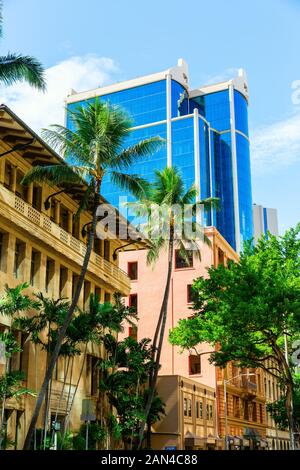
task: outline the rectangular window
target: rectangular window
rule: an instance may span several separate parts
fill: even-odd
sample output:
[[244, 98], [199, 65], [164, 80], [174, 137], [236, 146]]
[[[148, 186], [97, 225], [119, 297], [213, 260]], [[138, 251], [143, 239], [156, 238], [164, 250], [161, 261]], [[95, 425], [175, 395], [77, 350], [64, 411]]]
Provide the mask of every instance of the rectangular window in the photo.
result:
[[187, 400], [188, 399], [184, 398], [183, 403], [183, 408], [184, 416], [186, 417], [188, 415], [187, 408]]
[[89, 385], [89, 389], [88, 391], [92, 397], [98, 394], [99, 382], [100, 375], [99, 372], [99, 361], [97, 357], [91, 355], [87, 355], [87, 370], [86, 372]]
[[175, 268], [178, 269], [190, 268], [193, 267], [193, 251], [191, 250], [187, 250], [184, 257], [180, 252], [180, 250], [175, 250]]
[[138, 278], [138, 263], [136, 262], [129, 262], [128, 265], [128, 275], [131, 280], [137, 280]]
[[78, 239], [79, 239], [80, 229], [80, 224], [79, 217], [76, 217], [74, 213], [73, 215], [72, 228], [72, 236]]
[[203, 419], [203, 402], [201, 401], [199, 401], [199, 418], [202, 419]]
[[23, 199], [25, 201], [27, 201], [27, 188], [26, 186], [21, 184], [21, 182], [24, 176], [24, 174], [18, 170], [17, 169], [16, 178], [16, 189], [15, 194], [19, 197]]
[[60, 208], [60, 224], [59, 222], [60, 227], [66, 231], [68, 231], [68, 223], [69, 211], [65, 206], [61, 205]]
[[233, 407], [234, 417], [239, 418], [240, 416], [240, 402], [239, 397], [235, 396], [233, 398]]
[[252, 411], [252, 421], [256, 422], [257, 420], [257, 406], [255, 402], [253, 402]]
[[138, 311], [138, 295], [136, 294], [130, 294], [129, 297], [129, 307], [130, 307], [134, 308], [137, 313]]
[[110, 261], [110, 244], [108, 240], [104, 240], [103, 246], [104, 254], [104, 259], [108, 261]]
[[11, 190], [12, 188], [12, 165], [8, 162], [6, 160], [5, 165], [5, 172], [4, 185], [6, 188]]
[[211, 420], [212, 422], [213, 418], [213, 406], [211, 403], [209, 406], [209, 420]]
[[263, 408], [262, 404], [259, 404], [260, 421], [260, 423], [263, 423]]
[[32, 206], [39, 211], [41, 210], [42, 198], [42, 188], [34, 185], [33, 187], [32, 198]]
[[218, 249], [218, 264], [221, 265], [225, 265], [225, 255], [223, 251], [219, 248]]
[[84, 281], [84, 296], [83, 300], [84, 304], [84, 308], [87, 309], [89, 308], [89, 299], [91, 291], [91, 283], [88, 281]]
[[77, 274], [73, 273], [72, 276], [72, 298], [74, 297], [78, 282], [79, 278], [79, 276]]
[[14, 267], [14, 275], [16, 279], [20, 278], [22, 274], [22, 270], [23, 262], [25, 255], [25, 243], [20, 241], [21, 240], [16, 240], [15, 248]]
[[188, 399], [188, 416], [191, 417], [192, 417], [192, 400], [190, 399]]
[[65, 293], [65, 290], [67, 282], [68, 276], [68, 272], [67, 268], [61, 266], [60, 269], [59, 289], [59, 295], [60, 297], [64, 297]]
[[196, 419], [199, 419], [199, 401], [195, 401], [195, 409]]
[[100, 239], [96, 236], [94, 240], [94, 249], [95, 253], [99, 255], [100, 256], [102, 255], [101, 242], [102, 240]]
[[104, 297], [104, 301], [107, 302], [111, 302], [111, 294], [107, 292], [105, 292]]
[[31, 286], [36, 286], [37, 284], [37, 280], [39, 271], [41, 255], [38, 251], [34, 250], [32, 250], [31, 258], [30, 273], [30, 282]]
[[52, 259], [48, 258], [47, 257], [46, 264], [46, 273], [45, 286], [45, 290], [47, 293], [50, 292], [53, 278], [54, 276], [54, 262]]
[[188, 284], [190, 285], [187, 285], [187, 303], [192, 303], [193, 299], [192, 298], [193, 291], [192, 290], [192, 285]]
[[95, 287], [95, 297], [97, 297], [99, 302], [101, 302], [101, 288], [99, 287]]
[[190, 355], [189, 358], [189, 374], [192, 375], [201, 374], [201, 356], [195, 355]]
[[129, 332], [128, 336], [132, 338], [136, 341], [137, 341], [137, 326], [134, 325], [129, 327]]
[[50, 201], [51, 205], [50, 210], [50, 217], [51, 221], [55, 222], [56, 204], [58, 203], [55, 198], [51, 198]]

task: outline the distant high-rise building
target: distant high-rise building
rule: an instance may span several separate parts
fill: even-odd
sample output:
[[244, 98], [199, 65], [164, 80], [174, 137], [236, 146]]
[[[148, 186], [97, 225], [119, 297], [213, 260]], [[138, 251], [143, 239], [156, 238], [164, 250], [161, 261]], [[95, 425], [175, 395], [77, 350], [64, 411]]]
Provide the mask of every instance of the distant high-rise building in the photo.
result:
[[271, 208], [266, 208], [261, 205], [253, 204], [253, 220], [254, 234], [254, 238], [255, 244], [262, 235], [267, 235], [269, 231], [273, 235], [277, 236], [279, 234], [278, 229], [278, 218], [277, 209]]
[[[129, 112], [133, 120], [133, 130], [128, 139], [127, 144], [132, 144], [142, 139], [159, 135], [166, 140], [166, 145], [151, 157], [146, 158], [132, 165], [130, 172], [152, 180], [154, 175], [154, 170], [174, 165], [180, 169], [187, 187], [195, 183], [199, 191], [199, 198], [216, 197], [220, 198], [220, 211], [212, 210], [206, 213], [204, 222], [206, 226], [215, 226], [233, 248], [239, 252], [243, 245], [243, 241], [253, 237], [252, 201], [248, 124], [248, 86], [244, 70], [239, 70], [238, 76], [230, 80], [190, 90], [187, 64], [180, 58], [178, 65], [161, 72], [81, 93], [72, 92], [66, 99], [67, 109], [72, 110], [78, 106], [91, 102], [97, 97], [104, 101], [119, 105]], [[130, 196], [113, 185], [109, 178], [104, 178], [102, 189], [103, 196], [114, 205], [118, 205], [119, 196]], [[67, 113], [67, 125], [72, 129], [72, 121]]]

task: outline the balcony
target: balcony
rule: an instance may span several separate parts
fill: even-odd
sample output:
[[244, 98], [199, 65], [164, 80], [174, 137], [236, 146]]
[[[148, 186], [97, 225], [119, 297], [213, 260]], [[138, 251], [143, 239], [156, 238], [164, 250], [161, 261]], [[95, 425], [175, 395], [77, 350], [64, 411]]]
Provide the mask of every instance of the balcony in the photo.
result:
[[[75, 238], [56, 224], [46, 215], [38, 211], [24, 201], [2, 185], [0, 185], [0, 215], [14, 224], [28, 232], [32, 238], [32, 236], [55, 249], [61, 256], [65, 256], [75, 262], [78, 266], [82, 266], [84, 256], [86, 252], [86, 245], [79, 240]], [[89, 266], [89, 271], [123, 294], [128, 296], [130, 289], [130, 280], [126, 273], [118, 267], [103, 258], [92, 251]]]
[[242, 390], [242, 398], [250, 400], [256, 397], [257, 393], [257, 384], [253, 382], [248, 378], [246, 377], [242, 377], [241, 383], [240, 386]]

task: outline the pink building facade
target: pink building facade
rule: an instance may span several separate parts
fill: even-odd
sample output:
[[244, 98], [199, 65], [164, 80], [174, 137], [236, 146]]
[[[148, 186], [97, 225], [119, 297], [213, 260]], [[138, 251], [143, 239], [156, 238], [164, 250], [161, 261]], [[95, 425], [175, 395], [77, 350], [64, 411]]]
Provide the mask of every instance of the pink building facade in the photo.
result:
[[[198, 356], [185, 351], [181, 352], [179, 348], [171, 345], [168, 341], [168, 333], [178, 322], [182, 318], [188, 317], [191, 313], [190, 287], [195, 279], [201, 276], [207, 276], [207, 267], [216, 266], [220, 263], [226, 264], [228, 259], [237, 259], [236, 253], [215, 228], [210, 227], [205, 230], [212, 245], [201, 244], [201, 261], [194, 255], [190, 266], [186, 268], [175, 248], [173, 270], [172, 275], [166, 329], [161, 358], [161, 367], [159, 375], [177, 375], [192, 379], [209, 387], [216, 388], [216, 379], [215, 368], [208, 362], [209, 354]], [[167, 273], [167, 253], [162, 253], [154, 266], [148, 266], [146, 262], [147, 250], [129, 251], [120, 253], [120, 266], [131, 278], [131, 291], [126, 303], [136, 306], [139, 318], [137, 330], [133, 332], [127, 324], [124, 331], [124, 337], [132, 334], [136, 335], [138, 340], [145, 338], [153, 338], [163, 296]], [[211, 351], [210, 345], [203, 344], [197, 348], [198, 354]]]

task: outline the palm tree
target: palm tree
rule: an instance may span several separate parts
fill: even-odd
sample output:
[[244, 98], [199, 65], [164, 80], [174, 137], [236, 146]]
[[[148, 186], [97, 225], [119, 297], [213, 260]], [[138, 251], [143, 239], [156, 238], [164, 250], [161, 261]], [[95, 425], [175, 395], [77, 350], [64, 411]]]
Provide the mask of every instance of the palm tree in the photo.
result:
[[54, 125], [48, 130], [44, 130], [43, 135], [50, 145], [76, 163], [72, 165], [53, 165], [33, 167], [24, 177], [23, 184], [28, 184], [35, 181], [56, 185], [82, 184], [84, 178], [87, 183], [87, 189], [80, 203], [78, 212], [88, 208], [89, 203], [92, 199], [92, 221], [89, 233], [86, 252], [76, 289], [67, 315], [58, 335], [56, 342], [35, 407], [24, 445], [24, 449], [29, 449], [31, 440], [42, 404], [66, 331], [71, 320], [79, 298], [87, 270], [93, 243], [97, 218], [97, 210], [100, 199], [101, 186], [104, 175], [108, 174], [112, 182], [122, 188], [131, 191], [134, 196], [139, 197], [143, 194], [147, 185], [146, 181], [136, 175], [124, 173], [124, 169], [128, 168], [138, 159], [149, 155], [158, 149], [162, 144], [163, 140], [159, 137], [151, 138], [141, 141], [130, 147], [124, 148], [125, 140], [129, 135], [132, 122], [128, 115], [121, 109], [108, 103], [104, 104], [97, 99], [85, 107], [81, 106], [69, 113], [74, 131], [59, 125]]
[[[154, 397], [158, 373], [167, 317], [167, 311], [173, 263], [174, 246], [178, 247], [180, 256], [189, 264], [189, 250], [200, 258], [199, 237], [203, 239], [205, 243], [210, 244], [198, 221], [197, 212], [201, 204], [206, 210], [217, 205], [217, 199], [210, 198], [196, 202], [197, 191], [194, 185], [186, 191], [182, 177], [178, 170], [174, 167], [155, 172], [155, 179], [152, 185], [147, 188], [145, 197], [138, 202], [128, 203], [142, 220], [147, 220], [140, 225], [147, 233], [151, 245], [147, 255], [147, 263], [151, 264], [156, 262], [162, 250], [168, 250], [168, 264], [167, 275], [164, 293], [153, 341], [154, 366], [149, 376], [149, 393], [145, 408], [144, 418], [141, 422], [139, 433], [139, 448], [141, 447], [146, 423], [148, 419]], [[188, 230], [182, 230], [183, 221], [187, 227], [189, 222], [192, 230], [188, 234]], [[160, 230], [165, 228], [165, 234]], [[189, 213], [186, 209], [191, 208]]]
[[[44, 76], [44, 69], [38, 60], [33, 57], [13, 53], [9, 53], [5, 56], [0, 56], [0, 81], [6, 85], [11, 85], [18, 81], [24, 80], [37, 89], [44, 91], [46, 87]], [[2, 37], [2, 1], [0, 0], [0, 37]]]

